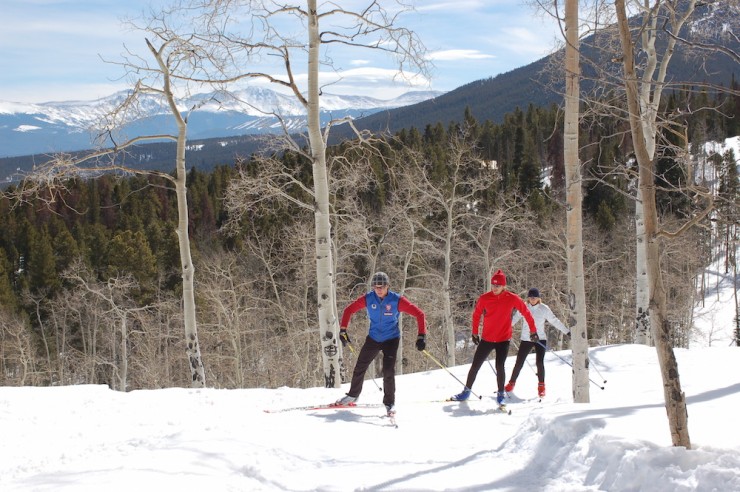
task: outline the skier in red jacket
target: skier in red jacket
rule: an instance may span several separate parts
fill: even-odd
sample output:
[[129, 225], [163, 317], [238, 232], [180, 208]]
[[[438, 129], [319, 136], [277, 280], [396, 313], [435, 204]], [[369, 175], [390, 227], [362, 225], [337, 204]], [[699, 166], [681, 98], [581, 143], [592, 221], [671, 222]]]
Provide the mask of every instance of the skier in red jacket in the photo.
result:
[[[512, 324], [511, 320], [514, 308], [522, 315], [529, 326], [531, 340], [537, 341], [538, 337], [534, 320], [524, 301], [518, 296], [506, 290], [506, 276], [500, 268], [491, 278], [491, 291], [485, 293], [478, 298], [472, 316], [472, 340], [477, 347], [467, 378], [466, 385], [462, 392], [452, 397], [453, 401], [464, 401], [468, 399], [478, 371], [491, 352], [495, 350], [497, 385], [498, 385], [497, 402], [500, 406], [504, 403], [505, 363], [512, 334]], [[483, 328], [482, 333], [479, 337], [479, 326], [481, 317], [483, 317]]]

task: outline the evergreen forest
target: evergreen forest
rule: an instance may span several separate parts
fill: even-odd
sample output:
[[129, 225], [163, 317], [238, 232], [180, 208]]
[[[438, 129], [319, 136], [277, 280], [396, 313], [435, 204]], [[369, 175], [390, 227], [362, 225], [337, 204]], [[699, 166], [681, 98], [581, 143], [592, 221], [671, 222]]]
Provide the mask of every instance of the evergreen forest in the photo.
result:
[[[369, 277], [378, 269], [389, 273], [392, 290], [399, 291], [424, 310], [428, 323], [427, 350], [436, 355], [453, 349], [463, 364], [470, 355], [470, 320], [475, 299], [486, 290], [491, 272], [500, 268], [508, 275], [508, 289], [524, 297], [530, 286], [539, 288], [544, 302], [568, 325], [563, 146], [561, 108], [529, 106], [507, 114], [501, 123], [475, 121], [469, 107], [459, 121], [407, 128], [384, 138], [339, 143], [329, 149], [333, 244], [339, 310], [368, 290]], [[118, 391], [190, 385], [183, 330], [180, 262], [176, 235], [177, 203], [168, 181], [156, 175], [108, 173], [70, 181], [24, 200], [15, 199], [25, 182], [5, 188], [0, 204], [0, 385], [105, 384]], [[189, 163], [188, 188], [189, 225], [195, 268], [198, 333], [208, 387], [222, 388], [323, 386], [317, 329], [314, 217], [310, 195], [312, 175], [310, 164], [297, 152], [255, 153], [232, 162], [225, 161], [206, 172]], [[684, 107], [718, 108], [676, 118], [687, 130], [691, 158], [677, 151], [686, 145], [668, 128], [660, 137], [664, 149], [657, 161], [656, 183], [662, 226], [675, 230], [705, 204], [682, 191], [688, 181], [715, 191], [712, 219], [665, 240], [661, 264], [667, 286], [673, 346], [688, 346], [693, 305], [704, 289], [700, 273], [724, 243], [732, 243], [724, 266], [734, 268], [739, 213], [737, 155], [705, 153], [703, 143], [740, 135], [740, 97], [687, 90], [666, 97], [663, 112], [678, 115]], [[626, 122], [596, 116], [583, 118], [581, 130], [588, 339], [591, 346], [633, 341], [635, 305], [634, 165]], [[416, 323], [405, 318], [398, 373], [417, 372], [435, 367], [414, 349]], [[349, 328], [351, 338], [362, 341], [367, 333], [367, 321], [358, 312]], [[442, 329], [448, 301], [457, 340], [451, 349]], [[554, 329], [551, 338], [560, 348], [568, 345]]]

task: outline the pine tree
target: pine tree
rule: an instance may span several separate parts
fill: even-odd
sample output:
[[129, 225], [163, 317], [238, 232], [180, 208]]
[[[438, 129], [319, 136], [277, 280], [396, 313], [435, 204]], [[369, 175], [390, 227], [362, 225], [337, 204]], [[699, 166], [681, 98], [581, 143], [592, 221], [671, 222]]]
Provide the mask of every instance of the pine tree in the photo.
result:
[[115, 234], [111, 240], [108, 249], [108, 267], [107, 274], [109, 278], [130, 274], [139, 283], [139, 291], [137, 299], [140, 303], [147, 303], [152, 301], [152, 296], [156, 285], [157, 271], [156, 259], [151, 250], [145, 236], [142, 231], [134, 232], [127, 230]]
[[60, 286], [59, 276], [56, 267], [56, 262], [52, 245], [52, 239], [49, 233], [46, 225], [44, 225], [39, 232], [30, 227], [27, 231], [27, 238], [28, 250], [26, 256], [24, 254], [26, 267], [28, 271], [29, 285], [30, 290], [34, 293], [45, 292], [50, 295], [54, 293]]
[[12, 267], [4, 254], [0, 254], [0, 309], [14, 312], [17, 307], [17, 299], [12, 286]]

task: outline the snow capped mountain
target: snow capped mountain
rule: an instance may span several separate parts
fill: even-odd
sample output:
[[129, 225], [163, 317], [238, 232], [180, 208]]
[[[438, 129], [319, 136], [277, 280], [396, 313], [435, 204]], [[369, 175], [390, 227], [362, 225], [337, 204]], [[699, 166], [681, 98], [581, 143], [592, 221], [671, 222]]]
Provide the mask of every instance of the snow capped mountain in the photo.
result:
[[[86, 101], [69, 101], [29, 104], [0, 101], [0, 157], [82, 150], [93, 147], [93, 141], [103, 116], [122, 102], [128, 96], [125, 91], [101, 99]], [[294, 97], [263, 88], [249, 88], [233, 93], [219, 93], [197, 94], [180, 101], [179, 108], [186, 112], [193, 110], [189, 118], [189, 137], [195, 139], [282, 131], [276, 115], [280, 114], [290, 131], [301, 131], [306, 125], [305, 109]], [[437, 97], [443, 93], [435, 91], [408, 92], [398, 98], [383, 100], [362, 96], [322, 95], [322, 124], [337, 118], [366, 116], [381, 110], [401, 107]], [[140, 103], [141, 116], [123, 130], [128, 137], [175, 131], [175, 126], [164, 100], [151, 95], [142, 99]]]
[[690, 23], [690, 28], [693, 35], [715, 40], [720, 40], [728, 38], [736, 38], [738, 29], [740, 26], [740, 5], [727, 1], [718, 1], [698, 5], [697, 10], [698, 14], [694, 21]]

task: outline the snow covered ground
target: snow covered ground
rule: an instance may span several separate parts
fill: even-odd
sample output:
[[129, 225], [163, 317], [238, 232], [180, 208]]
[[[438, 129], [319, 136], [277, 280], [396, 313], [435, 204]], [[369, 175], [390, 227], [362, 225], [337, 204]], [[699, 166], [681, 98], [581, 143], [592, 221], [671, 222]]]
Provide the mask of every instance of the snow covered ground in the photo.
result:
[[[442, 490], [477, 491], [740, 491], [740, 441], [736, 419], [740, 401], [740, 348], [712, 347], [676, 351], [683, 387], [687, 396], [692, 450], [672, 447], [655, 349], [636, 344], [592, 348], [591, 403], [572, 404], [570, 367], [550, 352], [546, 358], [548, 394], [544, 402], [509, 403], [512, 415], [497, 413], [491, 398], [463, 403], [436, 401], [459, 391], [461, 385], [443, 370], [400, 376], [397, 381], [398, 429], [390, 426], [382, 408], [366, 408], [268, 413], [264, 411], [333, 401], [344, 393], [335, 389], [215, 390], [169, 389], [120, 393], [98, 386], [0, 388], [0, 491], [145, 491], [194, 490], [221, 491], [431, 491]], [[525, 367], [514, 395], [522, 400], [536, 395], [535, 372]], [[473, 390], [491, 396], [495, 385], [492, 369], [485, 363]], [[368, 380], [360, 402], [381, 403], [381, 392]], [[464, 379], [468, 365], [450, 369], [458, 378]], [[569, 351], [557, 354], [570, 361]]]

